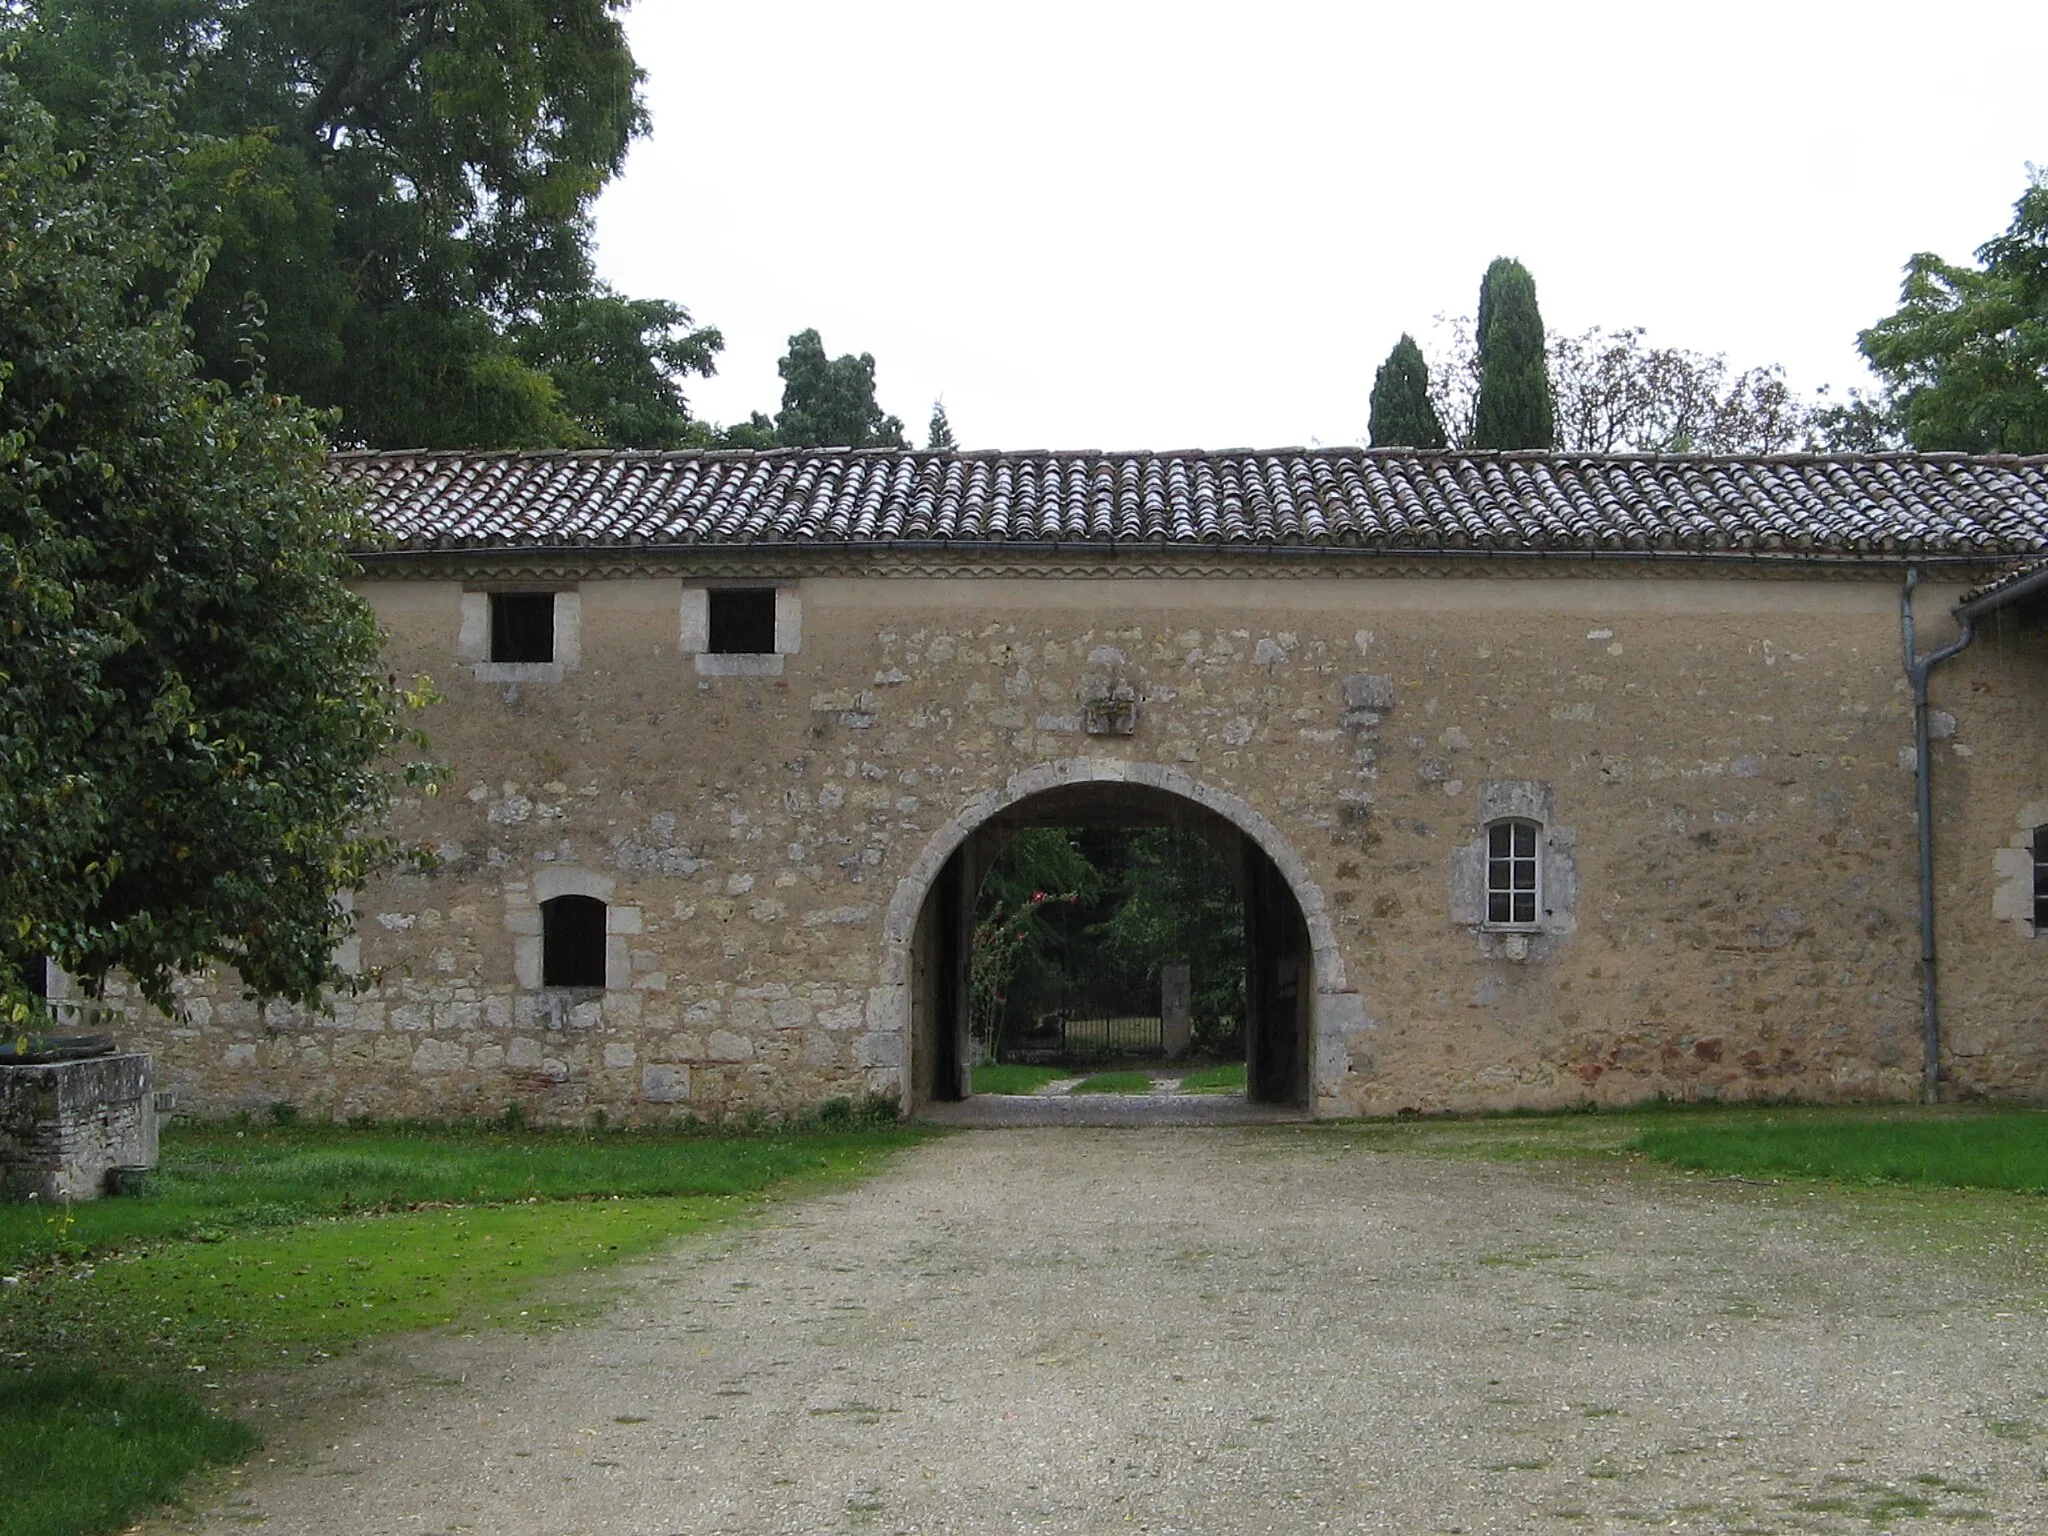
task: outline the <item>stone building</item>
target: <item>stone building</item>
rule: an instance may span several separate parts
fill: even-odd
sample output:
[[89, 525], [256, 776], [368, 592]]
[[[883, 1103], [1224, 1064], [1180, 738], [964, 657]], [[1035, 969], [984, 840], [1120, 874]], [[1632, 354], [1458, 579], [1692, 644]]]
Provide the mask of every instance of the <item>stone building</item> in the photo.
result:
[[853, 452], [342, 454], [335, 472], [365, 490], [389, 546], [362, 555], [362, 589], [388, 630], [391, 667], [430, 676], [445, 697], [425, 722], [451, 782], [400, 815], [440, 863], [364, 891], [344, 963], [368, 982], [325, 1017], [240, 1001], [231, 977], [196, 979], [184, 1019], [136, 1023], [188, 1111], [289, 1103], [315, 1111], [630, 1120], [783, 1111], [838, 1095], [899, 1094], [912, 1109], [961, 1092], [963, 993], [972, 891], [1006, 834], [1027, 824], [1171, 824], [1199, 829], [1226, 856], [1246, 902], [1252, 1094], [1325, 1115], [1675, 1097], [1912, 1098], [1924, 1085], [1914, 686], [1902, 659], [1902, 602], [1910, 572], [1922, 651], [1954, 640], [1960, 602], [1974, 642], [1931, 672], [1928, 723], [1942, 1091], [2033, 1099], [2047, 1089], [2048, 638], [2039, 619], [2048, 567], [2000, 575], [2048, 549], [2048, 461], [1922, 456], [1720, 459], [1336, 450], [1162, 454]]

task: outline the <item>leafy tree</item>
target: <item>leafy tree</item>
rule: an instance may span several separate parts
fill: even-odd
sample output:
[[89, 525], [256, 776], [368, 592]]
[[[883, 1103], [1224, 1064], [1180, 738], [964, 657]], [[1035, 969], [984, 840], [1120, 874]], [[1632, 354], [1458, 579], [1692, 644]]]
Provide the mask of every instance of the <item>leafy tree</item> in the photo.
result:
[[957, 450], [958, 445], [942, 401], [935, 401], [933, 407], [928, 430], [927, 450], [932, 451], [942, 451], [949, 452]]
[[542, 304], [535, 319], [514, 329], [512, 336], [518, 357], [549, 377], [557, 389], [559, 406], [586, 440], [611, 446], [662, 450], [686, 445], [691, 436], [681, 382], [688, 375], [710, 376], [723, 338], [715, 328], [692, 329], [688, 312], [667, 300], [630, 300], [599, 284], [586, 294]]
[[1161, 965], [1174, 960], [1189, 962], [1195, 1049], [1198, 1055], [1219, 1055], [1242, 1050], [1245, 960], [1242, 901], [1218, 854], [1200, 834], [1177, 828], [1144, 828], [1130, 832], [1124, 851], [1119, 904], [1097, 934], [1111, 953], [1134, 960], [1146, 987], [1156, 999]]
[[1555, 442], [1555, 416], [1545, 353], [1545, 336], [1532, 277], [1517, 260], [1497, 257], [1487, 270], [1481, 285], [1476, 331], [1479, 378], [1472, 446], [1485, 449], [1549, 449]]
[[[1555, 410], [1556, 449], [1572, 452], [1684, 452], [1769, 453], [1821, 445], [1847, 452], [1854, 443], [1830, 443], [1826, 418], [1792, 392], [1776, 366], [1732, 372], [1724, 356], [1649, 345], [1641, 327], [1608, 330], [1597, 325], [1577, 335], [1549, 334], [1546, 349]], [[1434, 405], [1458, 446], [1472, 446], [1480, 372], [1471, 319], [1439, 317], [1430, 387]]]
[[1908, 445], [1896, 400], [1888, 394], [1869, 395], [1852, 388], [1841, 403], [1829, 403], [1825, 385], [1816, 392], [1818, 398], [1808, 417], [1808, 445], [1810, 450], [1831, 453], [1876, 453], [1897, 451]]
[[1446, 434], [1430, 398], [1428, 368], [1413, 337], [1404, 332], [1375, 376], [1370, 405], [1370, 435], [1372, 447], [1397, 446], [1438, 450], [1446, 446]]
[[1915, 254], [1908, 263], [1898, 311], [1860, 334], [1859, 347], [1891, 391], [1907, 437], [1916, 449], [2020, 453], [2048, 453], [2048, 172], [2029, 166], [2029, 186], [2017, 202], [2009, 230], [1978, 249], [1978, 267], [1955, 266], [1930, 253]]
[[1061, 828], [1024, 828], [1011, 838], [988, 872], [975, 899], [975, 922], [970, 960], [970, 1031], [990, 1061], [998, 1058], [1007, 1017], [1020, 1014], [1028, 1024], [1028, 1008], [1012, 1009], [1010, 995], [1021, 970], [1028, 978], [1025, 994], [1044, 991], [1046, 976], [1058, 976], [1065, 935], [1074, 922], [1057, 923], [1084, 900], [1094, 901], [1102, 891], [1102, 876], [1076, 843], [1073, 831]]
[[180, 125], [204, 140], [179, 163], [176, 203], [201, 219], [218, 252], [183, 314], [210, 375], [233, 382], [252, 377], [251, 325], [261, 326], [261, 371], [275, 389], [339, 411], [342, 439], [375, 445], [509, 447], [678, 437], [687, 418], [681, 376], [707, 370], [720, 342], [674, 306], [623, 301], [596, 282], [589, 257], [589, 205], [647, 123], [615, 0], [374, 0], [344, 5], [291, 0], [37, 0], [8, 9], [0, 24], [19, 50], [15, 66], [58, 117], [63, 144], [85, 143], [104, 83], [128, 60], [175, 76]]
[[379, 827], [399, 781], [425, 782], [426, 770], [388, 766], [407, 741], [404, 697], [380, 667], [380, 635], [368, 607], [345, 586], [354, 569], [344, 546], [367, 535], [352, 502], [327, 481], [319, 419], [255, 380], [237, 387], [206, 381], [182, 322], [206, 279], [205, 250], [171, 191], [190, 170], [163, 97], [115, 80], [80, 150], [15, 76], [0, 70], [0, 635], [0, 828], [0, 1016], [21, 1030], [38, 1018], [24, 974], [44, 954], [92, 986], [120, 968], [159, 1006], [170, 1004], [174, 976], [216, 960], [232, 962], [253, 994], [310, 1002], [334, 975], [330, 955], [349, 924], [335, 899], [399, 853]]
[[1572, 452], [1773, 453], [1799, 448], [1809, 433], [1809, 414], [1776, 367], [1757, 367], [1732, 375], [1724, 356], [1646, 345], [1641, 327], [1609, 331], [1595, 326], [1579, 336], [1551, 336], [1547, 350], [1556, 411], [1556, 447]]
[[872, 354], [848, 355], [828, 360], [818, 331], [810, 328], [791, 337], [788, 351], [777, 367], [784, 382], [783, 405], [774, 422], [777, 443], [786, 447], [908, 447], [901, 419], [884, 414], [875, 399], [875, 360]]

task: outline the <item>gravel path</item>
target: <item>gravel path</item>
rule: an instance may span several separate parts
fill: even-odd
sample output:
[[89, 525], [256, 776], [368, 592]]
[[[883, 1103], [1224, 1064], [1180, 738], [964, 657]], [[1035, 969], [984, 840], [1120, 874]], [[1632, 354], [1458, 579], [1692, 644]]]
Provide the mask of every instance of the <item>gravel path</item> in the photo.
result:
[[318, 1406], [276, 1426], [271, 1450], [178, 1530], [517, 1535], [927, 1532], [1785, 1532], [2048, 1529], [2048, 1342], [2040, 1296], [2004, 1296], [1964, 1271], [1891, 1254], [1818, 1202], [1769, 1190], [1584, 1165], [1479, 1163], [1356, 1152], [1300, 1128], [981, 1131], [913, 1149], [873, 1181], [784, 1208], [761, 1227], [642, 1266], [604, 1319], [537, 1338], [506, 1333], [413, 1339], [294, 1381]]

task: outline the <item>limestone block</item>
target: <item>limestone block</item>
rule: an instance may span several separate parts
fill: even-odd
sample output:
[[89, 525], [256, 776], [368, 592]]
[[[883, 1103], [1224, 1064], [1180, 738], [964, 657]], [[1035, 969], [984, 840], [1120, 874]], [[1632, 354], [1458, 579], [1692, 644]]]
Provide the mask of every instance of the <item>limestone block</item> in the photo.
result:
[[785, 998], [770, 1004], [768, 1014], [770, 1025], [776, 1029], [792, 1029], [803, 1028], [811, 1023], [814, 1015], [812, 1007], [801, 999]]
[[819, 1009], [816, 1016], [818, 1025], [827, 1030], [840, 1031], [859, 1027], [863, 1021], [864, 1009], [862, 1002], [854, 1001], [836, 1006]]
[[633, 1067], [638, 1059], [636, 1047], [631, 1042], [617, 1041], [607, 1041], [603, 1048], [603, 1064], [610, 1069], [621, 1069]]
[[710, 1060], [725, 1062], [737, 1062], [750, 1061], [755, 1057], [755, 1045], [753, 1039], [732, 1030], [722, 1029], [711, 1032], [707, 1044], [706, 1054]]
[[1395, 699], [1394, 679], [1389, 675], [1367, 674], [1353, 674], [1342, 679], [1341, 687], [1346, 707], [1352, 710], [1369, 710], [1383, 713], [1392, 709]]
[[457, 1043], [429, 1037], [420, 1041], [410, 1061], [411, 1070], [418, 1073], [436, 1073], [462, 1070], [469, 1065], [469, 1052]]
[[2014, 839], [2015, 845], [1995, 849], [1993, 855], [1994, 885], [1991, 914], [1995, 920], [2011, 922], [2023, 938], [2034, 934], [2034, 866], [2030, 834], [2021, 834]]
[[512, 1068], [522, 1070], [531, 1070], [539, 1067], [544, 1054], [539, 1041], [531, 1036], [514, 1036], [505, 1047], [505, 1063]]
[[900, 1033], [877, 1033], [862, 1035], [855, 1041], [855, 1060], [857, 1065], [866, 1068], [900, 1068], [903, 1056], [903, 1041]]
[[691, 1087], [690, 1068], [686, 1065], [648, 1065], [641, 1069], [641, 1089], [643, 1098], [652, 1103], [673, 1103], [689, 1100]]

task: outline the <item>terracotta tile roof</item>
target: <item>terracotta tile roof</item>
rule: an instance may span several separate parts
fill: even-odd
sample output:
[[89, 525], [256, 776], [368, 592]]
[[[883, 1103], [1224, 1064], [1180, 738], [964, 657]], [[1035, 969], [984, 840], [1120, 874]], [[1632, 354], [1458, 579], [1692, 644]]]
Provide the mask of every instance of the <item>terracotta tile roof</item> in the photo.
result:
[[1991, 611], [2048, 586], [2048, 559], [2022, 562], [1968, 591], [1956, 605], [1957, 611], [1975, 614]]
[[1943, 455], [1675, 457], [1339, 449], [1155, 453], [811, 450], [687, 452], [345, 453], [334, 456], [335, 473], [367, 491], [373, 518], [399, 551], [557, 547], [804, 544], [842, 547], [928, 541], [1261, 547], [1267, 545], [1389, 550], [1806, 552], [1816, 554], [1980, 554], [1992, 559], [2048, 552], [2048, 459]]

